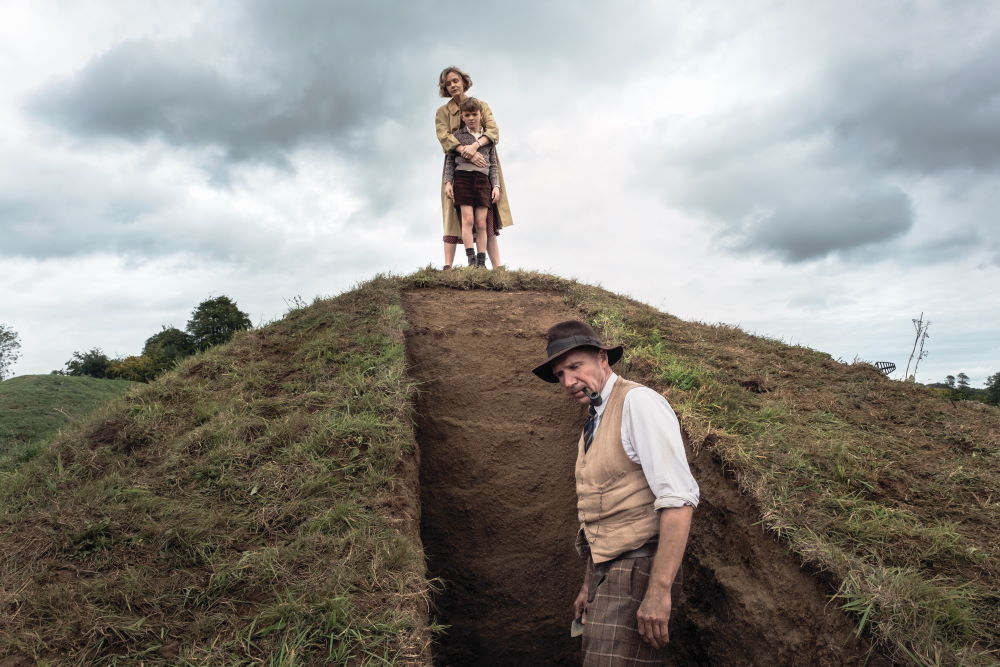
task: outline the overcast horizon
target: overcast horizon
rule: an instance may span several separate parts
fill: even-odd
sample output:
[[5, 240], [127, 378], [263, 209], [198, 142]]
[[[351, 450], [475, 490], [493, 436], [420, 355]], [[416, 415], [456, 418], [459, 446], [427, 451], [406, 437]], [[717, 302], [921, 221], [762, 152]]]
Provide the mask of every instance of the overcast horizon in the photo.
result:
[[112, 356], [134, 355], [163, 324], [184, 328], [194, 306], [208, 298], [227, 294], [258, 324], [279, 319], [294, 297], [332, 296], [381, 272], [405, 273], [442, 262], [439, 194], [442, 154], [432, 130], [440, 69], [457, 64], [474, 77], [470, 94], [488, 101], [501, 128], [500, 153], [515, 225], [499, 237], [508, 267], [547, 271], [624, 293], [684, 319], [737, 325], [748, 331], [821, 350], [843, 360], [892, 361], [902, 377], [920, 314], [932, 322], [917, 381], [933, 383], [965, 371], [976, 388], [1000, 368], [1000, 224], [1000, 5], [991, 2], [647, 3], [514, 3], [482, 8], [444, 3], [226, 1], [212, 2], [7, 0], [0, 32], [0, 142], [5, 158], [0, 173], [0, 322], [16, 329], [23, 344], [13, 375], [45, 373], [62, 367], [75, 351], [99, 347]]

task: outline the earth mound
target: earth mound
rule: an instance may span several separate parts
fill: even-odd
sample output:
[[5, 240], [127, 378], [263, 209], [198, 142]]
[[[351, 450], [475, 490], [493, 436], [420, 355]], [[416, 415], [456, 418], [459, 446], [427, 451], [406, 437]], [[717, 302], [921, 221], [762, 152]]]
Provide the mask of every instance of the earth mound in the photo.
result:
[[[450, 626], [435, 649], [438, 662], [451, 665], [578, 664], [578, 640], [569, 639], [570, 606], [582, 581], [583, 565], [572, 545], [577, 526], [573, 472], [576, 439], [585, 415], [565, 398], [558, 386], [541, 382], [528, 371], [540, 359], [546, 328], [562, 320], [584, 317], [556, 294], [541, 292], [458, 292], [451, 290], [414, 290], [403, 297], [409, 322], [407, 349], [418, 388], [416, 419], [421, 461], [422, 536], [430, 575], [441, 578], [443, 589], [436, 599], [439, 620]], [[842, 665], [863, 663], [869, 646], [854, 635], [853, 625], [843, 612], [830, 605], [822, 585], [802, 569], [800, 564], [757, 525], [753, 508], [724, 476], [709, 451], [691, 458], [705, 501], [697, 510], [684, 575], [684, 599], [678, 602], [671, 635], [677, 664], [789, 664]]]
[[1000, 510], [1000, 412], [984, 405], [953, 404], [922, 387], [888, 380], [869, 364], [843, 364], [820, 352], [750, 335], [736, 328], [687, 322], [595, 287], [534, 272], [420, 271], [405, 277], [381, 276], [334, 298], [292, 310], [285, 318], [190, 359], [151, 384], [137, 387], [0, 474], [0, 665], [39, 664], [575, 664], [578, 645], [567, 638], [570, 609], [583, 569], [571, 546], [575, 529], [572, 451], [583, 416], [559, 391], [529, 375], [543, 348], [547, 325], [570, 316], [589, 320], [606, 339], [627, 347], [618, 372], [665, 394], [677, 411], [702, 494], [684, 567], [684, 593], [672, 621], [675, 664], [921, 664], [982, 666], [995, 664], [1000, 644]]

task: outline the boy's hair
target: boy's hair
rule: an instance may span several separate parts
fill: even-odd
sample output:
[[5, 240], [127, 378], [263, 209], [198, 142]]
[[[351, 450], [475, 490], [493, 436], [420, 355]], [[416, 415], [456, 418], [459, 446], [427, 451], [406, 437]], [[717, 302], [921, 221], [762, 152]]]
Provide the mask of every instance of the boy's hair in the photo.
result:
[[460, 104], [460, 112], [478, 112], [482, 113], [483, 109], [481, 102], [477, 99], [472, 97], [469, 97]]
[[466, 93], [473, 84], [471, 76], [459, 68], [454, 66], [450, 66], [441, 71], [439, 78], [439, 93], [441, 97], [447, 98], [451, 97], [446, 88], [445, 79], [449, 73], [454, 72], [463, 80]]

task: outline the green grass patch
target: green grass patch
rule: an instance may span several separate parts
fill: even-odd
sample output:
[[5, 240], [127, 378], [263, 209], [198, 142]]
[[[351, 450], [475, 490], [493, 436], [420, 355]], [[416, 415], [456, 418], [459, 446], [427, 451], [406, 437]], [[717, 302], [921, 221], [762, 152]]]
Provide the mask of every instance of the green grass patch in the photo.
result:
[[78, 423], [85, 419], [99, 407], [122, 395], [137, 384], [129, 381], [53, 375], [30, 375], [14, 377], [0, 383], [0, 470], [22, 463], [34, 456], [47, 440], [61, 429]]

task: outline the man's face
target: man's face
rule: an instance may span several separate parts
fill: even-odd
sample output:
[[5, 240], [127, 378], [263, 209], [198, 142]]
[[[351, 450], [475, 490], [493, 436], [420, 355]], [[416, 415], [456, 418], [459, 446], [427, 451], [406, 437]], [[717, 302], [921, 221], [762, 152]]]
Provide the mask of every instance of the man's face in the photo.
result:
[[600, 391], [611, 373], [607, 360], [607, 354], [604, 350], [578, 349], [569, 352], [554, 363], [552, 367], [554, 374], [571, 398], [583, 404], [589, 404], [588, 390]]

